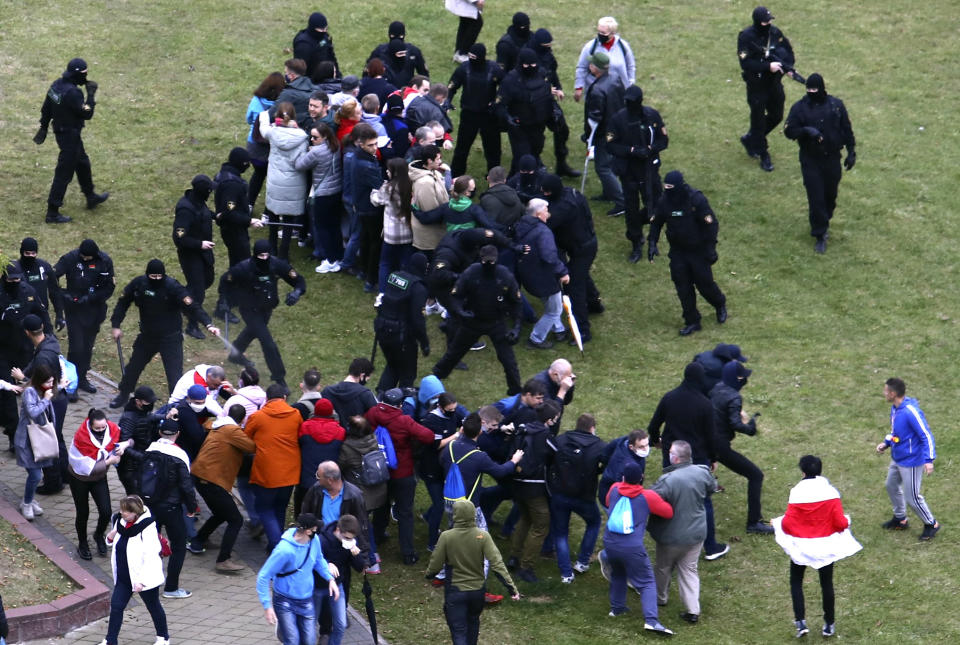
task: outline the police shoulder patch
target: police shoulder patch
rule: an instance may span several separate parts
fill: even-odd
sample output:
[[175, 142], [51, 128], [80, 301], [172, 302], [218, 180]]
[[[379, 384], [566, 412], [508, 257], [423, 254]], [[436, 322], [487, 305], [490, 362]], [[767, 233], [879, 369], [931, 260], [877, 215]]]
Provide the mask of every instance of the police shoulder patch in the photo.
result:
[[445, 266], [445, 262], [439, 261], [441, 262], [436, 262], [434, 265], [434, 269], [437, 270], [441, 269]]
[[739, 53], [739, 57], [742, 61], [743, 60], [747, 58], [747, 52], [743, 51], [740, 51]]
[[189, 296], [184, 296], [183, 301], [184, 305], [189, 306], [193, 304], [193, 299]]
[[31, 302], [34, 301], [34, 296], [28, 296], [27, 298], [27, 302]]
[[614, 140], [615, 136], [613, 132], [610, 132], [606, 133], [606, 140], [607, 142], [611, 142]]
[[298, 276], [297, 272], [292, 268], [291, 268], [288, 274], [288, 276], [292, 279], [296, 279]]
[[228, 210], [234, 210], [236, 206], [236, 203], [233, 201], [229, 201], [228, 200], [227, 205]]
[[485, 229], [485, 237], [489, 238], [493, 238], [495, 233], [492, 229]]
[[410, 281], [402, 276], [395, 273], [390, 273], [387, 280], [388, 284], [398, 289], [402, 290], [406, 290], [410, 285]]
[[185, 229], [183, 228], [175, 228], [175, 233], [178, 238], [182, 238], [185, 234]]

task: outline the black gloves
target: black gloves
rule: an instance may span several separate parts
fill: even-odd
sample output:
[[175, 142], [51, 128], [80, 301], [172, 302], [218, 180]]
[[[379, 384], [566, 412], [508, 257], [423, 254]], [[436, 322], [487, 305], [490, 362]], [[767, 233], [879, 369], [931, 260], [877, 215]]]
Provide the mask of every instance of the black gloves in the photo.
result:
[[648, 261], [652, 263], [655, 257], [659, 255], [657, 244], [654, 240], [650, 239], [648, 243]]
[[300, 298], [302, 294], [300, 290], [296, 289], [288, 294], [284, 303], [288, 306], [292, 306], [296, 304]]
[[95, 101], [95, 95], [98, 89], [98, 85], [96, 82], [88, 80], [85, 85], [87, 89], [87, 101], [91, 103]]
[[851, 170], [854, 166], [856, 162], [856, 154], [854, 149], [850, 148], [846, 157], [844, 161], [844, 166], [847, 171]]
[[48, 132], [46, 127], [41, 126], [33, 138], [33, 141], [38, 145], [43, 144], [47, 136]]
[[55, 330], [58, 332], [62, 331], [66, 324], [66, 320], [62, 317], [57, 318], [55, 322]]
[[815, 139], [819, 139], [822, 135], [820, 131], [816, 128], [812, 127], [804, 127], [802, 131], [807, 137]]
[[709, 264], [712, 265], [716, 263], [718, 259], [718, 255], [715, 248], [710, 248], [706, 254], [706, 258]]
[[631, 149], [631, 155], [633, 156], [642, 159], [649, 157], [650, 153], [649, 147], [645, 146], [637, 146]]
[[429, 344], [426, 344], [421, 346], [421, 352], [423, 357], [428, 357], [430, 354], [431, 349]]
[[519, 321], [506, 335], [506, 339], [509, 344], [514, 345], [518, 342], [520, 334], [520, 325]]

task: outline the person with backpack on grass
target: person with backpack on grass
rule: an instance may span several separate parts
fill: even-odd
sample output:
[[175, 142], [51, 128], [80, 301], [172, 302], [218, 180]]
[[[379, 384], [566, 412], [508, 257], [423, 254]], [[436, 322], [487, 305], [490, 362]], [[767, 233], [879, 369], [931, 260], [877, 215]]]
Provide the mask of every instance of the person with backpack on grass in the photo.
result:
[[[387, 485], [390, 475], [385, 456], [379, 447], [376, 437], [370, 424], [362, 416], [356, 415], [348, 419], [346, 426], [346, 438], [341, 448], [339, 463], [343, 480], [357, 487], [363, 494], [364, 507], [368, 518], [378, 509], [387, 504]], [[364, 532], [369, 541], [367, 566], [364, 572], [373, 575], [381, 573], [379, 557], [372, 529], [372, 523], [366, 521], [364, 528]]]
[[301, 457], [300, 466], [300, 480], [294, 491], [294, 515], [299, 515], [305, 495], [315, 483], [315, 475], [320, 464], [326, 461], [337, 462], [346, 431], [334, 416], [334, 409], [331, 401], [320, 398], [314, 405], [314, 411], [311, 418], [302, 422], [299, 432], [299, 440]]
[[422, 447], [417, 456], [416, 471], [419, 479], [423, 481], [432, 502], [430, 507], [423, 516], [428, 525], [428, 551], [432, 552], [440, 533], [440, 527], [445, 508], [443, 492], [445, 478], [443, 468], [440, 463], [440, 453], [452, 441], [456, 439], [463, 420], [469, 411], [458, 403], [456, 397], [448, 392], [442, 392], [437, 399], [435, 407], [420, 419], [420, 423], [434, 432], [434, 441], [432, 445]]
[[624, 469], [630, 463], [636, 463], [645, 473], [645, 463], [650, 451], [650, 441], [647, 432], [642, 429], [635, 429], [627, 435], [615, 439], [606, 444], [604, 459], [606, 465], [600, 479], [597, 494], [598, 499], [604, 507], [607, 494], [611, 486], [622, 479]]
[[[574, 572], [584, 573], [589, 569], [590, 561], [599, 533], [601, 516], [595, 499], [598, 477], [605, 463], [606, 442], [596, 436], [596, 420], [593, 415], [584, 413], [578, 418], [575, 429], [547, 440], [547, 447], [553, 451], [552, 464], [548, 470], [548, 486], [550, 493], [551, 534], [554, 542], [562, 583], [567, 584], [574, 582]], [[570, 518], [572, 513], [579, 515], [586, 524], [577, 560], [571, 567], [569, 542]]]
[[607, 499], [608, 519], [603, 538], [605, 548], [598, 555], [602, 574], [610, 583], [609, 595], [611, 608], [608, 616], [617, 617], [627, 612], [626, 595], [628, 581], [641, 597], [645, 630], [671, 636], [673, 632], [659, 622], [655, 580], [649, 557], [644, 546], [644, 533], [650, 514], [665, 518], [673, 517], [673, 508], [655, 492], [643, 489], [644, 472], [635, 464], [630, 464], [625, 468], [622, 481], [611, 487]]

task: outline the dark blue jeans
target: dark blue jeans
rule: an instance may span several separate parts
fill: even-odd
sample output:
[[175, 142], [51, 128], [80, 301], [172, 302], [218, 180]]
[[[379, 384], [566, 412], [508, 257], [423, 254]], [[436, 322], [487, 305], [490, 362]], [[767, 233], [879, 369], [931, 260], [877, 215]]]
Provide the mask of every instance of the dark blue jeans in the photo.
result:
[[412, 244], [391, 244], [384, 242], [381, 247], [381, 250], [378, 269], [378, 283], [380, 286], [380, 292], [384, 290], [388, 275], [392, 272], [403, 268], [409, 258], [414, 252]]
[[551, 521], [551, 532], [554, 539], [557, 561], [562, 576], [573, 576], [570, 558], [569, 540], [568, 536], [571, 513], [575, 513], [583, 519], [586, 525], [578, 556], [578, 563], [588, 565], [599, 535], [601, 517], [598, 506], [593, 499], [587, 500], [569, 497], [559, 493], [554, 492], [550, 499]]
[[331, 195], [321, 196], [315, 196], [311, 212], [310, 223], [314, 241], [313, 258], [320, 260], [325, 259], [332, 263], [343, 258], [343, 243], [340, 228], [340, 222], [342, 211], [341, 193]]
[[443, 518], [445, 507], [443, 493], [444, 481], [439, 479], [424, 479], [423, 481], [426, 488], [431, 499], [431, 505], [425, 515], [428, 526], [428, 547], [431, 551], [438, 540], [440, 532], [440, 526]]
[[254, 494], [256, 511], [264, 527], [268, 542], [268, 550], [272, 550], [280, 540], [285, 524], [286, 510], [294, 486], [288, 486], [276, 488], [266, 488], [255, 484], [251, 484]]
[[649, 557], [643, 548], [620, 548], [607, 545], [605, 551], [606, 558], [610, 566], [610, 583], [609, 596], [612, 613], [619, 614], [627, 610], [626, 601], [627, 584], [628, 580], [641, 597], [641, 603], [645, 619], [658, 620], [658, 609], [656, 597], [656, 585]]
[[[128, 575], [126, 581], [118, 580], [111, 596], [110, 613], [106, 641], [107, 645], [116, 645], [118, 641], [118, 636], [122, 625], [123, 613], [128, 604], [133, 592]], [[160, 586], [139, 592], [139, 596], [151, 615], [157, 635], [168, 639], [169, 635], [165, 613], [159, 599]]]

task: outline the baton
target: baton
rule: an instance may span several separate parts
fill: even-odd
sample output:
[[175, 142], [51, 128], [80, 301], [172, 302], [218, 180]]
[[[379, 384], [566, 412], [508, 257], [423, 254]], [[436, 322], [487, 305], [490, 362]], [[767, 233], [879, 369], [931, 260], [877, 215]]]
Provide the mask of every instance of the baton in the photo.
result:
[[303, 228], [303, 224], [293, 223], [277, 222], [273, 222], [269, 221], [264, 223], [265, 225], [270, 226], [287, 227], [296, 228]]
[[125, 367], [121, 343], [121, 339], [117, 337], [116, 343], [121, 373], [122, 378], [125, 374]]
[[587, 147], [587, 151], [582, 176], [580, 192], [584, 193], [586, 181], [588, 173], [588, 167], [590, 159], [591, 159], [590, 150], [598, 124], [595, 124], [593, 127], [586, 143]]

